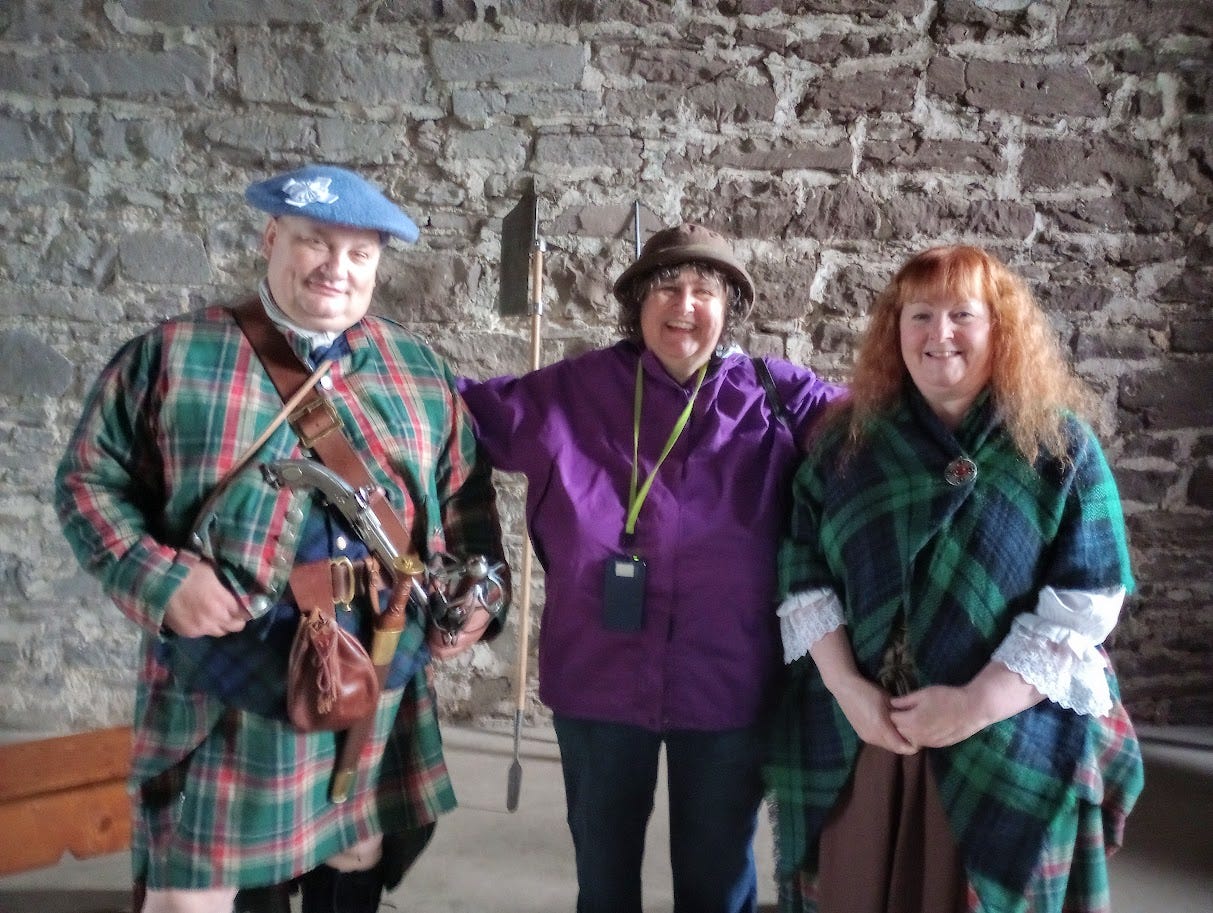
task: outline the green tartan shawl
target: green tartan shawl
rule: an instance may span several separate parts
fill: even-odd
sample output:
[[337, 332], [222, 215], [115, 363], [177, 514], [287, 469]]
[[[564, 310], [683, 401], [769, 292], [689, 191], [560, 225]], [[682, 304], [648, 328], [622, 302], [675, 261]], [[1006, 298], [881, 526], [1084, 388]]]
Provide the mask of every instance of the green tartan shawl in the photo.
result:
[[[794, 480], [792, 525], [778, 561], [783, 595], [828, 586], [839, 594], [858, 668], [875, 681], [891, 634], [903, 616], [920, 684], [963, 685], [985, 665], [1019, 613], [1033, 611], [1042, 586], [1084, 590], [1133, 585], [1118, 494], [1108, 466], [1090, 429], [1068, 417], [1069, 459], [1025, 461], [1005, 432], [989, 396], [975, 404], [955, 434], [945, 428], [913, 389], [892, 412], [874, 421], [859, 452], [840, 462], [845, 422], [823, 433]], [[1075, 771], [1095, 722], [1047, 700], [950, 748], [930, 750], [933, 771], [970, 877], [982, 897], [1019, 897], [1043, 851], [1052, 820], [1076, 803]], [[851, 774], [860, 742], [808, 656], [790, 665], [776, 720], [768, 777], [780, 810], [781, 860], [786, 873], [801, 867], [813, 873], [821, 828]], [[976, 463], [976, 477], [957, 486], [944, 480], [948, 464], [964, 454]]]

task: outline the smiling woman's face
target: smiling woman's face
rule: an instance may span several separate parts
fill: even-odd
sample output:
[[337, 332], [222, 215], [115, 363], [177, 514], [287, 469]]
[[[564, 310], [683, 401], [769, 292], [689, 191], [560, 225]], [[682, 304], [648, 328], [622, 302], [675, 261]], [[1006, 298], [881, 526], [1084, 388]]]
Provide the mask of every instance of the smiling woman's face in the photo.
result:
[[658, 284], [649, 291], [641, 305], [640, 324], [642, 337], [646, 347], [654, 353], [670, 375], [683, 383], [709, 360], [719, 341], [724, 327], [727, 289], [719, 278], [713, 275], [702, 275], [695, 268], [684, 268], [668, 280]]
[[914, 384], [935, 412], [951, 427], [957, 426], [967, 410], [989, 381], [992, 374], [991, 353], [991, 315], [986, 303], [977, 298], [933, 297], [917, 296], [902, 306], [899, 321], [901, 354]]

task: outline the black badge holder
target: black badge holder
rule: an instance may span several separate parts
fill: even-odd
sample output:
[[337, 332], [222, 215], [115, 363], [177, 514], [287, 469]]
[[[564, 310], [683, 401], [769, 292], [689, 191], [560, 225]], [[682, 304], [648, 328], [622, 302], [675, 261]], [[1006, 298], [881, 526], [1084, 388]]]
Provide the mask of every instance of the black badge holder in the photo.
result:
[[608, 557], [605, 570], [603, 606], [603, 624], [606, 629], [618, 632], [639, 632], [643, 626], [645, 582], [647, 566], [639, 556], [621, 554]]

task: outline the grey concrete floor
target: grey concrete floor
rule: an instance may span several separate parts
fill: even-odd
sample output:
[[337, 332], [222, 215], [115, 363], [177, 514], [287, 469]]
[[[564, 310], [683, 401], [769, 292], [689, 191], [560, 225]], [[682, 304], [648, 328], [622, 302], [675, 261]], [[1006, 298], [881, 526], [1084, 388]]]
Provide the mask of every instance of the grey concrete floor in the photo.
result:
[[[513, 814], [505, 809], [507, 778], [513, 750], [512, 731], [453, 726], [444, 728], [448, 759], [461, 807], [441, 821], [433, 841], [401, 886], [384, 900], [384, 913], [567, 913], [574, 908], [576, 894], [571, 845], [564, 821], [563, 790], [555, 738], [549, 728], [525, 729], [521, 744], [522, 782], [519, 807]], [[1213, 909], [1213, 731], [1174, 730], [1146, 731], [1147, 786], [1128, 825], [1126, 847], [1111, 862], [1113, 909], [1119, 913], [1211, 913]], [[66, 859], [46, 869], [0, 878], [0, 913], [112, 913], [129, 910], [127, 856], [119, 854], [86, 860]], [[672, 910], [664, 797], [660, 795], [649, 830], [644, 878], [646, 910], [655, 913]], [[760, 903], [774, 902], [771, 828], [763, 815], [756, 847], [760, 876]]]

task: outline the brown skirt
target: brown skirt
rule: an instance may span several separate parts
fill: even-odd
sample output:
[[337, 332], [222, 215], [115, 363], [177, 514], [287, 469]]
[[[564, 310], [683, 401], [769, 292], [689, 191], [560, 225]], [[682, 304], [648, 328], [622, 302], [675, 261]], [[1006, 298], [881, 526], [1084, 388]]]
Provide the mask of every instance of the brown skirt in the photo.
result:
[[824, 827], [821, 838], [817, 892], [820, 913], [965, 913], [968, 909], [968, 881], [924, 751], [911, 756], [903, 756], [869, 745], [861, 746], [854, 775]]

